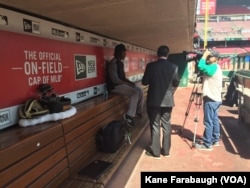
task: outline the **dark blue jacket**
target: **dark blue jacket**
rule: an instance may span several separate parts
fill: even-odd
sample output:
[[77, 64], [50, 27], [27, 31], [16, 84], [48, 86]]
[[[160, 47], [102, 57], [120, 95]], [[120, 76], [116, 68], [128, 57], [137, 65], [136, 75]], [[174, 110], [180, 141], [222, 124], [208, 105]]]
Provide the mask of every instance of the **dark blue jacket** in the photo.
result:
[[173, 107], [174, 105], [174, 99], [173, 92], [179, 84], [180, 80], [179, 81], [178, 70], [178, 66], [164, 59], [159, 58], [157, 61], [153, 62], [147, 64], [142, 80], [142, 84], [145, 85], [149, 85], [147, 97], [147, 106], [162, 107]]

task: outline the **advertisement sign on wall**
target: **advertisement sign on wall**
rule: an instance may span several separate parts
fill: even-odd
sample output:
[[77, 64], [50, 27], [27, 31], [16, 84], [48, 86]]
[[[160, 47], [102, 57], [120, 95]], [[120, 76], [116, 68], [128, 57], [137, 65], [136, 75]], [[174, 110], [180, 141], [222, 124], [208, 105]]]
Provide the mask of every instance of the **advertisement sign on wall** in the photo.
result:
[[216, 14], [216, 0], [199, 0], [197, 1], [197, 5], [196, 14], [199, 15], [204, 15], [206, 14], [206, 10], [207, 10], [209, 15], [213, 15]]
[[[17, 121], [17, 107], [24, 103], [28, 98], [36, 97], [37, 93], [37, 89], [40, 84], [51, 84], [57, 94], [71, 98], [73, 104], [80, 102], [92, 97], [103, 93], [103, 87], [105, 83], [105, 72], [104, 67], [105, 57], [112, 58], [114, 49], [106, 47], [74, 43], [28, 35], [0, 30], [0, 59], [1, 79], [4, 83], [4, 90], [0, 94], [0, 113], [2, 120], [5, 119], [0, 125], [12, 124]], [[145, 67], [145, 59], [152, 59], [150, 55], [141, 53], [128, 51], [127, 56], [124, 62], [125, 70], [128, 77], [133, 81], [141, 80]]]
[[[70, 98], [72, 105], [104, 93], [105, 79], [105, 61], [113, 58], [114, 47], [121, 42], [81, 30], [68, 27], [64, 25], [14, 11], [2, 8], [0, 8], [1, 12], [0, 17], [0, 66], [1, 72], [0, 77], [3, 87], [0, 93], [0, 129], [16, 124], [18, 120], [18, 110], [20, 106], [30, 99], [39, 97], [38, 87], [42, 84], [49, 84], [54, 88], [54, 92], [58, 95]], [[138, 81], [142, 77], [145, 67], [145, 62], [150, 62], [156, 55], [149, 50], [146, 53], [144, 49], [125, 43], [127, 49], [127, 55], [124, 61], [125, 71], [128, 78], [132, 81]]]

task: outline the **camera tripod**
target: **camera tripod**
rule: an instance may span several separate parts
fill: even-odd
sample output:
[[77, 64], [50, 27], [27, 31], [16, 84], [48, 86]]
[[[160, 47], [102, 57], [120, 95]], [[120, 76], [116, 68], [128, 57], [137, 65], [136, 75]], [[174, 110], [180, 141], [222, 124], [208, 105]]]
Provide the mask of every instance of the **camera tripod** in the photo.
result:
[[[180, 132], [183, 136], [183, 131], [185, 127], [186, 120], [189, 114], [189, 112], [193, 102], [195, 102], [195, 114], [194, 121], [195, 125], [194, 130], [193, 140], [191, 148], [195, 147], [196, 143], [196, 133], [197, 127], [199, 120], [199, 114], [200, 108], [202, 104], [202, 93], [203, 92], [199, 91], [199, 86], [201, 82], [201, 77], [198, 73], [194, 84], [192, 91], [189, 101], [189, 103], [187, 109], [185, 113], [185, 117], [183, 125]], [[188, 139], [191, 140], [193, 139]]]

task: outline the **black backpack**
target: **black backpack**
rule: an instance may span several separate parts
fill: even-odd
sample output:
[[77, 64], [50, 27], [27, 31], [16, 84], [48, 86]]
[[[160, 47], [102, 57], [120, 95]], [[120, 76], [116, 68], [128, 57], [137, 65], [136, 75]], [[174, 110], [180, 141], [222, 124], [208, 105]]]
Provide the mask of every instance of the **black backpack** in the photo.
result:
[[125, 126], [122, 121], [118, 120], [114, 120], [105, 126], [100, 129], [97, 133], [96, 138], [96, 144], [97, 150], [102, 152], [109, 153], [113, 153], [117, 151], [121, 146], [122, 145], [126, 134], [126, 130]]

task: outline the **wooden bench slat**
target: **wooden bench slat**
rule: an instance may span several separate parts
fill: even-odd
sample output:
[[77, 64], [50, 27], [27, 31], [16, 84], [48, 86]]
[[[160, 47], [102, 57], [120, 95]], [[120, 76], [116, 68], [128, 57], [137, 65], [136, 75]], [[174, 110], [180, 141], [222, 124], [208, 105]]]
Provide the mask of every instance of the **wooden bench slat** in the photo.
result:
[[92, 146], [95, 146], [95, 140], [96, 139], [92, 138], [90, 140], [86, 142], [86, 144], [77, 150], [75, 150], [72, 154], [68, 156], [70, 171], [71, 174], [76, 171], [82, 166], [84, 166], [84, 162], [85, 164], [89, 159], [93, 157], [93, 156], [96, 152], [96, 148]]
[[48, 171], [48, 172], [41, 176], [34, 182], [29, 186], [32, 187], [46, 187], [48, 183], [48, 181], [51, 181], [51, 186], [55, 187], [56, 184], [57, 186], [63, 182], [66, 179], [64, 178], [69, 176], [69, 168], [65, 168], [68, 166], [68, 162], [66, 158], [63, 159], [63, 160], [58, 163]]
[[[0, 179], [1, 179], [0, 183], [0, 187], [2, 187], [9, 182], [17, 177], [22, 175], [28, 170], [33, 168], [40, 163], [50, 157], [52, 153], [54, 153], [62, 148], [65, 148], [65, 144], [64, 139], [65, 138], [61, 137], [60, 138], [53, 142], [36, 152], [31, 155], [17, 163], [16, 163], [9, 168], [8, 168], [0, 174]], [[66, 151], [65, 154], [66, 156]]]
[[58, 187], [62, 188], [60, 186], [65, 180], [65, 179], [69, 178], [69, 169], [67, 168], [65, 169], [63, 169], [60, 174], [56, 177], [54, 177], [52, 181], [47, 184], [46, 187], [50, 188], [49, 187], [53, 188]]
[[[104, 111], [99, 112], [98, 117], [99, 118], [94, 118], [80, 125], [73, 130], [67, 134], [66, 133], [65, 139], [66, 143], [69, 143], [73, 140], [71, 139], [76, 139], [79, 135], [83, 134], [94, 126], [101, 123], [101, 127], [102, 126], [112, 119], [116, 119], [119, 114], [119, 109], [124, 108], [126, 108], [126, 101], [125, 101], [121, 103], [116, 104], [118, 105], [113, 105], [112, 108], [108, 109], [109, 110], [102, 112]], [[66, 123], [62, 122], [63, 126], [63, 127], [68, 126]], [[69, 123], [71, 124], [70, 121]], [[79, 113], [80, 115], [80, 112]]]
[[[33, 153], [39, 151], [40, 149], [56, 140], [58, 138], [63, 136], [63, 133], [62, 128], [60, 124], [56, 123], [45, 131], [40, 131], [36, 133], [29, 136], [26, 136], [18, 142], [6, 148], [0, 150], [0, 162], [1, 160], [0, 167], [0, 171], [9, 166], [19, 161]], [[25, 131], [26, 128], [21, 129]], [[22, 144], [19, 143], [21, 142]]]
[[106, 110], [110, 108], [114, 105], [120, 103], [120, 101], [124, 100], [125, 99], [121, 96], [118, 95], [111, 98], [106, 101], [103, 101], [97, 105], [96, 103], [93, 107], [87, 109], [82, 107], [83, 108], [77, 108], [77, 114], [73, 117], [75, 118], [71, 118], [63, 120], [62, 121], [63, 127], [65, 134], [66, 134], [75, 128], [79, 126], [79, 124], [82, 124], [97, 116], [98, 116], [99, 113]]
[[19, 143], [31, 136], [48, 130], [49, 128], [60, 125], [60, 123], [58, 122], [47, 122], [43, 124], [39, 124], [35, 126], [26, 127], [24, 128], [20, 127], [17, 125], [9, 128], [5, 130], [0, 131], [0, 149], [2, 150], [9, 147]]
[[[66, 159], [66, 150], [64, 149], [59, 150], [59, 151], [52, 155], [44, 161], [40, 163], [34, 168], [28, 171], [20, 177], [17, 179], [12, 181], [12, 182], [7, 186], [11, 188], [12, 187], [14, 188], [19, 187], [26, 187], [39, 178], [45, 173], [53, 166], [60, 162], [62, 160]], [[51, 179], [49, 180], [51, 180], [55, 177], [51, 177]]]

